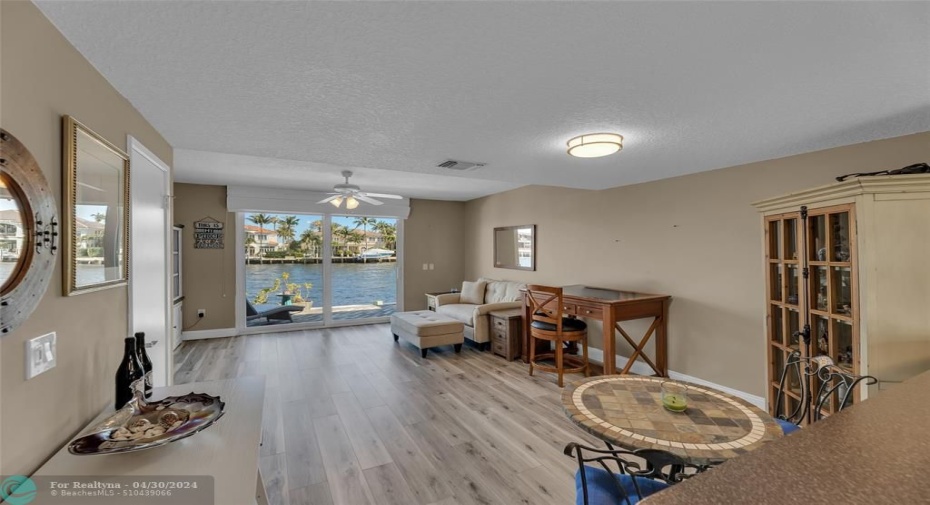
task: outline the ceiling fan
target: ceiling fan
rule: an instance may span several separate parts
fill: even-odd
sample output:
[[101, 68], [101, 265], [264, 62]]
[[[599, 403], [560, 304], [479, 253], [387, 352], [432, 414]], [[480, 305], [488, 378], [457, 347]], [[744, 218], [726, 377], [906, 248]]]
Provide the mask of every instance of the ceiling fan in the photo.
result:
[[358, 207], [360, 201], [374, 205], [381, 205], [384, 203], [371, 197], [387, 199], [402, 199], [403, 197], [399, 195], [374, 193], [362, 192], [358, 185], [349, 184], [349, 178], [353, 175], [352, 171], [341, 171], [341, 175], [345, 178], [345, 184], [336, 184], [328, 197], [316, 203], [329, 203], [338, 208], [345, 202], [345, 207], [350, 210]]

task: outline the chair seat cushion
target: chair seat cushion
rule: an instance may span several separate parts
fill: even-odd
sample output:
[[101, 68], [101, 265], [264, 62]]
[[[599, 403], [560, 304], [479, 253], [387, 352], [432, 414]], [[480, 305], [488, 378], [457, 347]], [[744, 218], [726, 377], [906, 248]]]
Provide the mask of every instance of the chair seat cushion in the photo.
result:
[[[584, 330], [588, 327], [585, 322], [579, 319], [566, 317], [562, 319], [563, 331], [580, 331]], [[557, 329], [555, 324], [538, 321], [532, 321], [531, 327], [542, 330], [549, 331], [556, 331]]]
[[[645, 478], [619, 474], [612, 474], [603, 469], [590, 466], [584, 466], [588, 495], [588, 505], [629, 504], [636, 504], [643, 498], [669, 487], [667, 483]], [[581, 469], [576, 474], [576, 505], [584, 505], [584, 495], [581, 478]], [[634, 478], [639, 488], [639, 493], [634, 485]]]
[[788, 435], [796, 431], [800, 431], [800, 427], [797, 425], [788, 421], [781, 419], [775, 419], [780, 426], [782, 430], [784, 435]]

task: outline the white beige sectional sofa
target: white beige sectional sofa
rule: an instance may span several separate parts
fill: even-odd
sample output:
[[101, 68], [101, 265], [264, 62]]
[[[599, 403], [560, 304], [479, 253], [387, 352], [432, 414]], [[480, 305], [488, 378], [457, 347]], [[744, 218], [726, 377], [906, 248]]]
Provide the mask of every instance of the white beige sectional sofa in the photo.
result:
[[465, 337], [480, 345], [483, 350], [489, 347], [490, 338], [489, 319], [488, 313], [492, 311], [518, 308], [522, 307], [522, 294], [520, 290], [525, 288], [525, 284], [511, 281], [504, 281], [482, 278], [475, 282], [463, 282], [462, 292], [438, 295], [436, 299], [438, 313], [451, 317], [465, 324], [464, 331]]

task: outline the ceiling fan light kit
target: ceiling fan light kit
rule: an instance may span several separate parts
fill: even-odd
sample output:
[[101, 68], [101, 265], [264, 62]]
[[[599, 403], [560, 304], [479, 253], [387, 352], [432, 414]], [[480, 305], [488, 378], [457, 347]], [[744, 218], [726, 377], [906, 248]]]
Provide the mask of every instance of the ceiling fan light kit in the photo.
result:
[[360, 187], [349, 183], [349, 178], [353, 175], [351, 171], [342, 171], [342, 175], [345, 179], [345, 183], [335, 185], [328, 197], [316, 203], [329, 203], [338, 208], [345, 202], [345, 208], [351, 210], [355, 209], [363, 202], [373, 205], [381, 205], [384, 203], [372, 197], [387, 199], [402, 199], [403, 197], [399, 195], [375, 193], [362, 192]]
[[623, 136], [618, 134], [608, 133], [594, 133], [581, 135], [570, 139], [567, 143], [568, 148], [567, 153], [573, 157], [588, 158], [602, 157], [621, 151], [623, 146]]

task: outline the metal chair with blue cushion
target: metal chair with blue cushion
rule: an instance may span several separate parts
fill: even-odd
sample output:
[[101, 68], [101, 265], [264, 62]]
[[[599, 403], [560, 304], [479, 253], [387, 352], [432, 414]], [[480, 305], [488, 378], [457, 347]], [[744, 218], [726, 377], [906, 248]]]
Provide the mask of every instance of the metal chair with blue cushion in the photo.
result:
[[[862, 384], [871, 385], [878, 383], [878, 379], [867, 375], [863, 376], [852, 374], [848, 370], [836, 365], [830, 357], [823, 355], [811, 357], [803, 357], [798, 349], [789, 354], [781, 375], [776, 402], [776, 420], [782, 428], [783, 434], [788, 435], [800, 430], [800, 424], [810, 417], [811, 422], [819, 421], [824, 417], [824, 413], [829, 411], [838, 412], [852, 405], [854, 390]], [[795, 388], [790, 386], [796, 386], [801, 398], [791, 412], [783, 411], [785, 390]], [[811, 382], [818, 384], [816, 395], [810, 395]]]
[[[563, 451], [566, 455], [575, 457], [580, 467], [576, 474], [576, 505], [605, 505], [612, 504], [635, 505], [644, 498], [705, 470], [710, 467], [692, 464], [669, 452], [651, 449], [642, 449], [634, 451], [615, 449], [608, 444], [608, 449], [599, 449], [588, 447], [575, 443], [569, 443]], [[610, 467], [608, 463], [616, 465], [616, 471]]]
[[[525, 293], [531, 316], [529, 328], [529, 375], [533, 376], [534, 368], [544, 371], [556, 373], [558, 377], [558, 386], [563, 387], [563, 374], [582, 372], [587, 378], [589, 371], [586, 323], [576, 318], [563, 316], [563, 288], [537, 285], [527, 285]], [[564, 343], [580, 342], [583, 354], [582, 358], [564, 355]], [[536, 354], [536, 340], [545, 340], [553, 343], [555, 351], [540, 354]], [[539, 362], [545, 359], [554, 359], [555, 367]]]

